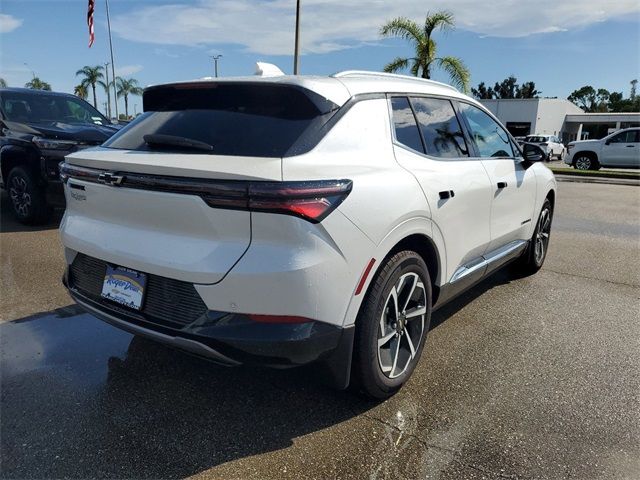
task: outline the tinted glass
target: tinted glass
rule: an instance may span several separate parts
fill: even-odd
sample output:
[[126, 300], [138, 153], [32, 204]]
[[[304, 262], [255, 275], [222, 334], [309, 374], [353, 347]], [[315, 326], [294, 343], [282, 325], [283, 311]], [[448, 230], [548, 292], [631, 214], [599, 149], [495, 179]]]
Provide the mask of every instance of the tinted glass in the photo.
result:
[[109, 125], [109, 121], [90, 105], [82, 100], [71, 96], [44, 94], [36, 92], [30, 93], [4, 91], [1, 96], [0, 105], [7, 120], [24, 123], [52, 123], [83, 124], [87, 123], [101, 125]]
[[201, 83], [159, 87], [145, 91], [143, 99], [145, 113], [105, 143], [104, 147], [134, 150], [177, 151], [202, 155], [202, 151], [185, 149], [172, 145], [157, 144], [149, 145], [144, 141], [144, 135], [157, 134], [185, 138], [213, 145], [212, 154], [232, 156], [283, 157], [303, 134], [316, 131], [339, 107], [311, 91], [284, 85], [245, 83], [240, 84], [226, 83]]
[[452, 105], [448, 100], [415, 97], [411, 101], [424, 139], [427, 155], [444, 158], [467, 157], [468, 153], [463, 133]]
[[610, 139], [610, 143], [633, 143], [637, 142], [637, 131], [631, 131], [623, 132], [614, 136]]
[[464, 103], [460, 103], [460, 110], [465, 117], [469, 124], [471, 135], [479, 151], [481, 157], [513, 157], [513, 152], [509, 138], [505, 130], [492, 118], [482, 110], [474, 106]]
[[422, 146], [422, 140], [420, 140], [420, 133], [408, 99], [405, 97], [395, 97], [391, 99], [391, 107], [393, 111], [393, 127], [396, 133], [396, 140], [404, 145], [417, 151], [424, 153]]

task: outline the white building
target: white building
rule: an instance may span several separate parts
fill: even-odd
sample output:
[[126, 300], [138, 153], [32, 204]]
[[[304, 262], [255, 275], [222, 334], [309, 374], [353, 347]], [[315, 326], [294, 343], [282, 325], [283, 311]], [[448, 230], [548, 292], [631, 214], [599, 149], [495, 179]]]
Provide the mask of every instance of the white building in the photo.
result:
[[573, 103], [564, 99], [535, 98], [533, 99], [501, 99], [479, 100], [482, 104], [501, 120], [501, 121], [514, 136], [524, 136], [530, 134], [546, 134], [559, 136], [565, 143], [578, 139], [593, 139], [602, 138], [612, 131], [633, 126], [640, 126], [640, 112], [626, 113], [585, 113]]

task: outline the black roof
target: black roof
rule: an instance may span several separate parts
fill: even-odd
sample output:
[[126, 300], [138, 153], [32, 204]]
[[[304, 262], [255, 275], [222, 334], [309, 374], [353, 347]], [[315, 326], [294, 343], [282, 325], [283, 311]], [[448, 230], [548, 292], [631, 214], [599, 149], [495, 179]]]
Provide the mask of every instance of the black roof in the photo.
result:
[[44, 90], [40, 90], [24, 88], [12, 87], [4, 87], [0, 89], [0, 94], [4, 92], [29, 93], [35, 93], [47, 95], [60, 96], [73, 96], [72, 94], [64, 92], [56, 92]]

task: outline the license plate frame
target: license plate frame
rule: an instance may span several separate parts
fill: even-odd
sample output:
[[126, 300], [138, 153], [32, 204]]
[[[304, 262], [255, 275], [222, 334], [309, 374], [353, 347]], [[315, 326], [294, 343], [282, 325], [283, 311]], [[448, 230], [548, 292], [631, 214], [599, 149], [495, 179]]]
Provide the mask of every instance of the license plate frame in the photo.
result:
[[142, 310], [146, 291], [147, 274], [124, 267], [107, 264], [101, 293], [101, 297], [118, 304], [138, 311]]

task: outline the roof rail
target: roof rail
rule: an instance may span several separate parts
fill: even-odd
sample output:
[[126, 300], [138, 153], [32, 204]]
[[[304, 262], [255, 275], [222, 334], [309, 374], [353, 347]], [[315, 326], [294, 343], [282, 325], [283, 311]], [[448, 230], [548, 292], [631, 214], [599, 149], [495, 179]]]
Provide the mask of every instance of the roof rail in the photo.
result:
[[356, 77], [378, 77], [395, 79], [422, 83], [426, 83], [450, 89], [454, 91], [458, 92], [458, 89], [448, 84], [427, 79], [405, 75], [371, 71], [359, 70], [348, 70], [333, 74], [330, 76], [335, 78]]

